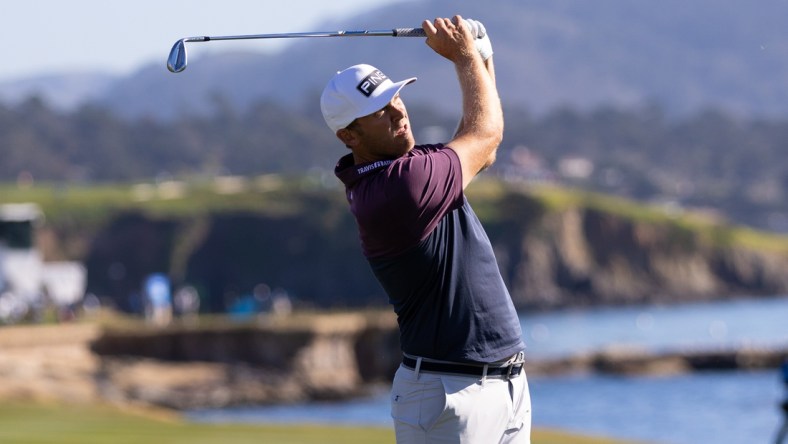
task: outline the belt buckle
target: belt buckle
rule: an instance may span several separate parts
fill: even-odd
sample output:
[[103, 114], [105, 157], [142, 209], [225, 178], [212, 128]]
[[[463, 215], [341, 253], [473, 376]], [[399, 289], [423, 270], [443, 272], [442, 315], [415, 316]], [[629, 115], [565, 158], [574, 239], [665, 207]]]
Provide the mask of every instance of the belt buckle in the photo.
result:
[[513, 374], [516, 367], [518, 375], [522, 370], [524, 363], [524, 355], [521, 351], [512, 360], [507, 367], [506, 375], [505, 376], [506, 380], [510, 380], [513, 377], [517, 375]]
[[515, 364], [515, 362], [511, 362], [507, 367], [505, 378], [506, 380], [510, 380], [512, 377], [512, 372], [514, 368]]
[[508, 380], [514, 377], [519, 376], [523, 368], [524, 363], [522, 362], [514, 362], [507, 367], [507, 371], [506, 378]]

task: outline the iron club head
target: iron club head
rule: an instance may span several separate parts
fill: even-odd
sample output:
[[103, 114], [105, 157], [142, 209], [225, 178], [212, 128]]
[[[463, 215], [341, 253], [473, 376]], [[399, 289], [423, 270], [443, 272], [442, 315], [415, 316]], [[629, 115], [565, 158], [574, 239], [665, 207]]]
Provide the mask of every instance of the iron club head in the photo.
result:
[[170, 72], [174, 73], [178, 73], [184, 70], [187, 64], [187, 54], [185, 44], [185, 39], [181, 39], [174, 44], [167, 59], [167, 67]]

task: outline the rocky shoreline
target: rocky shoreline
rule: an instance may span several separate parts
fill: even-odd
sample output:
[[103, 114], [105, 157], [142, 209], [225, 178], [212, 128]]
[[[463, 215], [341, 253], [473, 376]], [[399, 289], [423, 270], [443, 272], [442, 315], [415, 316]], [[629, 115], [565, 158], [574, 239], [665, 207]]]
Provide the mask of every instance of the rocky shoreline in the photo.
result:
[[751, 347], [711, 349], [690, 349], [653, 353], [637, 349], [618, 349], [614, 348], [586, 354], [580, 354], [564, 358], [550, 359], [531, 362], [528, 369], [532, 374], [543, 375], [553, 375], [571, 373], [596, 373], [623, 376], [652, 375], [672, 375], [692, 372], [773, 369], [779, 368], [784, 359], [788, 358], [788, 346], [779, 348], [767, 348]]
[[[141, 325], [112, 328], [91, 323], [47, 326], [0, 327], [0, 400], [52, 400], [84, 403], [107, 402], [129, 406], [150, 406], [179, 410], [293, 402], [323, 399], [345, 399], [362, 395], [375, 386], [388, 383], [400, 360], [395, 318], [386, 312], [301, 315], [283, 319], [267, 318], [241, 325], [188, 326], [184, 325], [157, 328]], [[610, 349], [588, 354], [550, 360], [528, 361], [527, 370], [531, 376], [581, 372], [595, 372], [616, 375], [664, 375], [695, 371], [776, 368], [788, 355], [786, 349], [685, 350], [655, 354], [633, 349]]]

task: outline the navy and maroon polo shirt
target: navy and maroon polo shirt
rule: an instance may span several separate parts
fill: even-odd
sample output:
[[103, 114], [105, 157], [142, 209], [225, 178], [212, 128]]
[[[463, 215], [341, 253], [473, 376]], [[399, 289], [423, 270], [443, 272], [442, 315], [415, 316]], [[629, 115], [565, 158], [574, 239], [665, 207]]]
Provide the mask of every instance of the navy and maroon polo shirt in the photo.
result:
[[524, 349], [519, 319], [501, 275], [489, 240], [481, 224], [463, 194], [460, 160], [454, 151], [442, 145], [420, 145], [398, 159], [354, 165], [352, 155], [344, 156], [337, 164], [335, 174], [345, 185], [347, 198], [358, 225], [363, 252], [377, 278], [387, 293], [398, 317], [402, 350], [411, 355], [456, 362], [495, 362], [506, 358]]

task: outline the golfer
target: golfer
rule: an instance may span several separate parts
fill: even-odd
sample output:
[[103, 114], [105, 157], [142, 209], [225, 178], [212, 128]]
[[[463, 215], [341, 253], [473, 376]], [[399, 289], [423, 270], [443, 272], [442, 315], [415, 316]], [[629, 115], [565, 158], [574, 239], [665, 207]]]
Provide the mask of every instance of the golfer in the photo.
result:
[[321, 109], [328, 126], [351, 152], [339, 160], [335, 172], [346, 188], [346, 196], [358, 225], [363, 252], [398, 316], [403, 360], [394, 378], [391, 395], [391, 413], [394, 420], [397, 443], [529, 443], [531, 423], [530, 396], [523, 368], [524, 348], [518, 317], [497, 265], [489, 239], [462, 191], [480, 171], [492, 164], [503, 133], [503, 116], [495, 83], [491, 44], [482, 23], [457, 17], [423, 22], [428, 47], [454, 64], [462, 95], [462, 116], [455, 136], [445, 144], [416, 145], [400, 90], [416, 78], [394, 82], [376, 68], [362, 63], [340, 72], [328, 83], [321, 97]]

